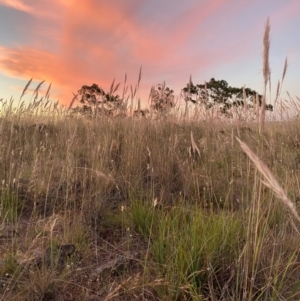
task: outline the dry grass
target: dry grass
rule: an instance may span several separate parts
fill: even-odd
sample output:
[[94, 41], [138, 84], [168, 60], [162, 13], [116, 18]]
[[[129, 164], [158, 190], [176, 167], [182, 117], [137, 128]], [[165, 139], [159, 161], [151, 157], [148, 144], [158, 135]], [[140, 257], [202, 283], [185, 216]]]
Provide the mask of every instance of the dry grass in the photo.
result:
[[270, 82], [271, 73], [269, 64], [269, 60], [270, 40], [270, 24], [269, 19], [268, 17], [267, 21], [263, 38], [263, 67], [264, 87], [264, 93], [262, 101], [259, 124], [260, 125], [259, 130], [260, 130], [260, 134], [262, 134], [264, 130], [265, 120], [265, 109], [267, 93], [267, 88], [268, 84], [269, 84], [271, 88], [271, 80]]
[[[150, 300], [171, 300], [189, 298], [196, 300], [208, 298], [215, 300], [256, 300], [274, 297], [278, 292], [290, 300], [298, 300], [288, 288], [297, 286], [299, 272], [297, 266], [299, 236], [289, 224], [288, 214], [275, 204], [274, 195], [263, 187], [255, 171], [249, 164], [234, 137], [238, 137], [256, 150], [276, 175], [278, 182], [259, 159], [250, 153], [269, 187], [285, 200], [287, 205], [297, 214], [295, 207], [285, 196], [282, 184], [296, 200], [299, 196], [297, 169], [299, 160], [297, 135], [299, 126], [296, 120], [279, 127], [277, 123], [267, 123], [263, 137], [258, 133], [257, 124], [231, 125], [215, 121], [208, 122], [180, 121], [173, 118], [155, 121], [143, 119], [94, 120], [61, 118], [53, 122], [49, 120], [42, 132], [31, 126], [36, 119], [1, 119], [3, 142], [0, 146], [3, 184], [1, 190], [2, 260], [0, 265], [3, 296], [12, 300], [39, 299], [49, 300], [75, 298], [81, 300], [94, 293], [104, 300], [138, 300], [144, 297]], [[43, 254], [48, 247], [72, 243], [80, 255], [72, 257], [62, 271], [32, 266], [32, 260]], [[126, 253], [138, 254], [118, 272], [109, 271], [104, 274], [94, 275], [102, 264]], [[221, 241], [216, 238], [235, 231], [238, 224], [240, 239]], [[208, 231], [202, 223], [203, 217], [211, 223]], [[160, 262], [171, 260], [167, 270]], [[190, 243], [203, 251], [192, 250]], [[168, 241], [168, 248], [163, 247], [163, 241]], [[286, 245], [286, 238], [294, 243]], [[180, 277], [175, 275], [180, 268]], [[37, 273], [39, 277], [28, 276]]]
[[296, 209], [295, 203], [290, 200], [282, 187], [281, 187], [276, 179], [269, 169], [253, 151], [249, 148], [247, 144], [243, 142], [238, 138], [237, 139], [239, 143], [240, 143], [241, 147], [246, 154], [247, 154], [254, 164], [255, 166], [262, 175], [264, 179], [263, 183], [268, 187], [274, 191], [274, 192], [280, 200], [282, 200], [284, 204], [288, 207], [290, 211], [299, 222], [300, 222], [300, 217]]
[[[278, 85], [274, 113], [281, 122], [275, 122], [262, 109], [259, 122], [246, 107], [235, 109], [236, 121], [222, 119], [215, 109], [206, 111], [201, 106], [194, 108], [185, 107], [182, 113], [180, 104], [173, 112], [152, 118], [101, 118], [69, 117], [76, 98], [75, 96], [67, 110], [49, 101], [49, 89], [44, 98], [38, 99], [38, 86], [30, 103], [22, 100], [31, 82], [25, 87], [15, 111], [13, 102], [4, 102], [1, 109], [0, 130], [0, 241], [0, 300], [117, 300], [300, 300], [299, 232], [289, 215], [293, 215], [298, 221], [300, 150], [299, 121], [284, 115], [285, 102], [279, 98], [287, 67], [286, 59], [281, 81]], [[269, 38], [270, 26], [267, 22], [264, 38], [264, 63], [265, 101], [267, 85], [270, 80], [269, 53]], [[123, 97], [129, 105], [128, 111], [141, 110], [138, 95], [141, 72], [136, 87], [131, 89], [130, 97], [126, 96], [127, 87], [123, 88]], [[65, 244], [76, 250], [60, 260], [61, 250]], [[300, 112], [298, 102], [291, 99], [289, 103], [290, 109]], [[276, 198], [282, 200], [287, 210], [283, 208]], [[113, 82], [110, 93], [117, 89]], [[254, 164], [255, 168], [244, 154], [246, 153]], [[50, 260], [44, 254], [52, 254]]]

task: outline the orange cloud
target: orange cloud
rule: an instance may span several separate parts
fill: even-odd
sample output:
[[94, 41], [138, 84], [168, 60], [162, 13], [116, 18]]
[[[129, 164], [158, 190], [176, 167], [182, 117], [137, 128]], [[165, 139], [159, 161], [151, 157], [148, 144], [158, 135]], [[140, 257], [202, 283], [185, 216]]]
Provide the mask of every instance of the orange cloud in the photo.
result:
[[[35, 22], [29, 29], [28, 45], [34, 45], [30, 47], [9, 48], [5, 47], [0, 48], [0, 68], [8, 74], [27, 79], [32, 77], [38, 80], [46, 80], [62, 91], [60, 98], [63, 103], [68, 103], [72, 97], [72, 92], [76, 92], [83, 84], [99, 83], [106, 91], [115, 77], [117, 82], [123, 80], [125, 72], [129, 74], [129, 84], [136, 84], [139, 68], [143, 65], [142, 86], [144, 90], [143, 94], [147, 95], [151, 87], [165, 79], [182, 86], [187, 83], [189, 75], [197, 72], [200, 68], [204, 71], [212, 67], [233, 61], [252, 51], [253, 42], [258, 31], [262, 34], [257, 38], [260, 44], [263, 32], [263, 25], [257, 18], [252, 28], [246, 27], [243, 34], [236, 36], [236, 30], [228, 37], [220, 35], [223, 24], [230, 22], [250, 5], [237, 0], [216, 0], [188, 1], [184, 8], [175, 13], [167, 5], [163, 6], [163, 11], [155, 11], [155, 4], [160, 9], [159, 1], [135, 0], [117, 1], [99, 0], [51, 0], [47, 1], [33, 0], [0, 0], [0, 4], [8, 6], [33, 14]], [[232, 39], [239, 50], [231, 48], [233, 43], [228, 47], [220, 47], [223, 41]], [[169, 0], [165, 2], [173, 5], [173, 1]], [[252, 4], [260, 1], [253, 0]]]
[[[89, 0], [84, 1], [76, 0], [71, 1], [61, 0], [59, 1], [51, 1], [60, 7], [61, 15], [57, 20], [58, 25], [55, 31], [51, 28], [47, 30], [39, 26], [32, 28], [32, 34], [43, 35], [45, 40], [56, 41], [58, 50], [56, 53], [32, 48], [1, 48], [0, 67], [8, 74], [28, 79], [32, 77], [37, 80], [46, 80], [62, 91], [60, 98], [63, 103], [68, 103], [72, 97], [71, 91], [75, 92], [84, 84], [97, 83], [105, 89], [109, 88], [111, 81], [116, 77], [118, 81], [122, 81], [125, 73], [129, 73], [129, 78], [135, 77], [129, 84], [135, 85], [139, 68], [143, 64], [143, 81], [149, 85], [142, 93], [147, 96], [151, 86], [166, 78], [159, 77], [167, 71], [173, 73], [169, 77], [177, 83], [175, 79], [183, 76], [187, 82], [189, 74], [195, 72], [195, 68], [207, 68], [213, 60], [214, 65], [218, 63], [229, 55], [218, 56], [218, 51], [203, 51], [201, 55], [191, 52], [184, 53], [184, 43], [192, 37], [197, 27], [211, 15], [221, 9], [226, 0], [215, 0], [193, 5], [171, 24], [173, 29], [162, 28], [163, 35], [158, 33], [159, 26], [148, 20], [143, 23], [139, 23], [135, 16], [142, 2], [137, 0], [128, 1], [129, 6], [112, 4], [113, 2]], [[205, 33], [202, 38], [206, 37], [209, 33]]]
[[[0, 63], [1, 68], [11, 75], [24, 77], [27, 78], [33, 76], [39, 80], [43, 79], [48, 80], [53, 80], [55, 72], [55, 78], [60, 77], [59, 70], [60, 65], [58, 60], [55, 56], [50, 53], [34, 49], [28, 48], [14, 48], [16, 49], [2, 47], [0, 48], [1, 52]], [[47, 75], [46, 77], [45, 70], [47, 70]]]
[[[51, 82], [53, 86], [59, 89], [63, 93], [59, 94], [61, 102], [65, 104], [69, 103], [72, 97], [72, 91], [75, 92], [84, 84], [89, 84], [97, 80], [93, 78], [78, 64], [71, 65], [65, 62], [63, 58], [49, 52], [28, 48], [16, 48], [14, 49], [2, 47], [0, 49], [1, 53], [0, 60], [0, 69], [8, 75], [24, 79], [34, 78], [34, 80], [40, 81], [44, 80], [49, 83]], [[102, 82], [109, 86], [109, 81], [102, 78]]]
[[[185, 50], [185, 43], [194, 36], [199, 25], [213, 14], [221, 10], [227, 1], [221, 0], [203, 1], [192, 6], [173, 21], [169, 28], [165, 28], [160, 24], [150, 18], [141, 23], [135, 17], [139, 7], [132, 11], [132, 7], [140, 5], [140, 1], [129, 1], [131, 6], [120, 5], [107, 1], [100, 1], [88, 0], [84, 1], [74, 0], [71, 6], [67, 6], [64, 28], [64, 49], [66, 58], [71, 62], [78, 61], [79, 57], [88, 59], [89, 63], [94, 62], [99, 68], [101, 72], [113, 71], [108, 73], [112, 76], [138, 69], [140, 65], [144, 65], [144, 70], [158, 73], [161, 68], [170, 67], [175, 70], [179, 63], [192, 68], [196, 66], [188, 53], [181, 52]], [[200, 66], [207, 66], [210, 62], [208, 54], [196, 63]], [[212, 35], [203, 28], [201, 39]]]

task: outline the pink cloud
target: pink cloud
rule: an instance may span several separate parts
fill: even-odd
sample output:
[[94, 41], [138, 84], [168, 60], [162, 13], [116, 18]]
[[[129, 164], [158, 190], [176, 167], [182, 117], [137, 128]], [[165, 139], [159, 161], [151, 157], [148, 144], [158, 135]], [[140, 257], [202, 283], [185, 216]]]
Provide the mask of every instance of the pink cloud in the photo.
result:
[[286, 21], [290, 21], [292, 18], [296, 18], [300, 17], [300, 3], [297, 1], [286, 1], [274, 14], [271, 21], [273, 20], [276, 24], [279, 22], [278, 26], [280, 26], [282, 22]]
[[[109, 88], [111, 82], [116, 76], [116, 81], [122, 81], [127, 72], [132, 84], [136, 84], [139, 68], [143, 64], [143, 77], [142, 81], [148, 84], [144, 94], [148, 93], [151, 84], [157, 84], [165, 75], [176, 84], [183, 86], [187, 83], [189, 74], [194, 74], [198, 69], [204, 70], [219, 65], [244, 58], [252, 51], [253, 40], [258, 40], [260, 46], [263, 33], [263, 23], [256, 19], [252, 26], [244, 29], [243, 34], [235, 36], [237, 31], [233, 28], [231, 38], [239, 50], [219, 46], [228, 38], [220, 36], [221, 28], [241, 13], [245, 12], [251, 4], [235, 0], [217, 0], [191, 1], [186, 4], [184, 9], [171, 16], [165, 23], [159, 23], [157, 19], [164, 20], [164, 12], [160, 14], [146, 15], [145, 20], [141, 20], [141, 16], [148, 8], [149, 2], [145, 0], [126, 0], [126, 5], [123, 1], [93, 0], [54, 0], [50, 1], [30, 0], [0, 0], [0, 4], [8, 6], [33, 14], [36, 20], [35, 26], [30, 27], [28, 39], [31, 47], [23, 47], [13, 48], [1, 47], [0, 66], [7, 74], [27, 79], [32, 77], [38, 80], [46, 80], [62, 91], [60, 97], [63, 103], [68, 103], [72, 97], [71, 91], [75, 92], [84, 84], [97, 83], [105, 89]], [[287, 6], [286, 10], [296, 10], [293, 1]], [[250, 3], [259, 3], [259, 0], [254, 0]], [[257, 38], [257, 32], [262, 33]], [[211, 41], [217, 44], [212, 46]]]
[[[188, 10], [187, 10], [181, 15], [179, 19], [175, 20], [174, 25], [175, 27], [172, 34], [172, 43], [177, 46], [183, 44], [195, 34], [196, 30], [199, 30], [199, 25], [211, 17], [211, 15], [220, 10], [224, 4], [229, 1], [223, 0], [212, 0], [208, 1], [200, 1], [190, 6]], [[200, 32], [205, 35], [209, 34], [208, 31], [203, 28]]]
[[[156, 42], [155, 32], [149, 33], [141, 24], [137, 24], [132, 16], [132, 12], [128, 11], [125, 6], [119, 6], [107, 1], [98, 2], [92, 0], [80, 1], [73, 1], [72, 7], [66, 11], [66, 22], [64, 26], [65, 42], [66, 47], [71, 50], [76, 49], [89, 52], [89, 48], [97, 47], [104, 48], [108, 51], [119, 53], [123, 52], [130, 56], [134, 56], [136, 59], [141, 61], [145, 59], [150, 60], [158, 60], [162, 55], [161, 46]], [[139, 1], [131, 1], [131, 4], [136, 3]]]
[[42, 21], [45, 21], [45, 19], [52, 19], [53, 21], [58, 19], [64, 7], [60, 1], [56, 0], [43, 1], [37, 0], [0, 0], [0, 6], [2, 5], [17, 10], [21, 11], [38, 18], [42, 19]]
[[[61, 96], [65, 104], [70, 101], [71, 91], [76, 92], [84, 84], [98, 83], [106, 90], [115, 76], [119, 81], [123, 79], [124, 73], [128, 72], [130, 78], [135, 77], [131, 83], [135, 85], [140, 65], [144, 66], [144, 79], [150, 85], [145, 89], [144, 94], [148, 94], [150, 86], [158, 83], [152, 79], [160, 77], [159, 72], [172, 72], [171, 78], [177, 83], [184, 73], [186, 77], [197, 68], [206, 68], [214, 64], [221, 63], [222, 59], [228, 59], [229, 53], [218, 55], [218, 50], [203, 51], [201, 56], [194, 52], [184, 54], [179, 49], [188, 39], [192, 37], [197, 26], [212, 14], [218, 12], [226, 1], [222, 0], [207, 1], [203, 4], [197, 4], [192, 6], [176, 20], [168, 38], [164, 35], [160, 35], [155, 31], [149, 30], [149, 23], [141, 24], [136, 21], [130, 7], [118, 6], [107, 1], [98, 2], [93, 0], [75, 1], [54, 1], [58, 5], [62, 6], [61, 10], [62, 14], [58, 20], [62, 29], [61, 32], [39, 27], [32, 28], [33, 33], [43, 35], [45, 39], [50, 38], [58, 43], [59, 51], [55, 53], [31, 48], [2, 48], [3, 55], [0, 59], [0, 67], [9, 74], [27, 79], [32, 77], [38, 80], [46, 80], [63, 91]], [[132, 7], [140, 2], [136, 0], [130, 2]], [[210, 33], [205, 33], [202, 38], [206, 37]], [[167, 29], [162, 30], [167, 33]]]
[[19, 0], [0, 0], [0, 5], [2, 5], [16, 9], [22, 11], [30, 13], [34, 12], [34, 8], [31, 6], [24, 3], [26, 2]]

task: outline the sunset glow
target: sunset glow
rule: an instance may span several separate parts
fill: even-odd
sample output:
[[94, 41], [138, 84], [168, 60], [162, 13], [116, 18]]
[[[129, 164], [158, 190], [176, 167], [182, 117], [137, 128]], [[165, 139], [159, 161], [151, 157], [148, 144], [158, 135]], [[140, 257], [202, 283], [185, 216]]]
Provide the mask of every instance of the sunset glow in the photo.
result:
[[261, 71], [262, 51], [262, 40], [266, 19], [270, 17], [271, 29], [271, 45], [270, 62], [274, 87], [280, 79], [285, 58], [288, 57], [289, 66], [283, 90], [288, 90], [291, 96], [300, 96], [298, 81], [300, 66], [300, 41], [298, 32], [300, 27], [300, 2], [293, 0], [279, 1], [201, 0], [178, 1], [138, 0], [116, 1], [76, 0], [0, 0], [1, 31], [0, 38], [0, 80], [1, 98], [20, 97], [20, 90], [31, 77], [36, 83], [44, 80], [48, 85], [52, 83], [53, 90], [51, 96], [55, 100], [67, 105], [82, 85], [95, 83], [107, 90], [114, 78], [119, 82], [123, 81], [125, 74], [128, 74], [128, 83], [134, 85], [137, 81], [139, 70], [142, 65], [142, 80], [139, 94], [143, 99], [149, 92], [151, 87], [164, 81], [179, 95], [181, 90], [187, 83], [191, 74], [195, 83], [202, 83], [213, 77], [226, 80], [232, 85], [239, 86], [247, 85], [261, 93], [263, 83]]

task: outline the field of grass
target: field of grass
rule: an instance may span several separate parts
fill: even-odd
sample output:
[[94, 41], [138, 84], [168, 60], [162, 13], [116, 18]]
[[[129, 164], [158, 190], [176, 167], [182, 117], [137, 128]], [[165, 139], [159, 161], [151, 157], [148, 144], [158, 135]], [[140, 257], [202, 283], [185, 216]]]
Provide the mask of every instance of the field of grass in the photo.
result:
[[264, 132], [260, 134], [258, 123], [230, 122], [217, 120], [195, 121], [191, 118], [163, 117], [159, 119], [133, 118], [113, 119], [104, 117], [95, 119], [69, 117], [65, 114], [33, 114], [34, 106], [23, 113], [8, 106], [2, 112], [0, 126], [0, 300], [300, 300], [300, 278], [299, 223], [273, 187], [265, 187], [266, 180], [242, 149], [236, 137], [245, 142], [265, 163], [296, 206], [300, 199], [299, 188], [300, 150], [300, 121], [266, 122]]
[[[220, 118], [213, 109], [205, 111], [199, 106], [180, 115], [180, 110], [151, 118], [129, 117], [116, 118], [104, 116], [97, 118], [70, 115], [68, 111], [49, 101], [49, 89], [44, 98], [38, 99], [38, 86], [30, 103], [23, 102], [22, 97], [30, 82], [25, 88], [18, 105], [1, 100], [0, 137], [0, 301], [102, 300], [205, 301], [300, 300], [300, 219], [298, 215], [300, 196], [299, 184], [300, 166], [300, 123], [298, 118], [286, 118], [288, 112], [299, 113], [299, 103], [291, 99], [278, 101], [287, 66], [286, 60], [281, 83], [278, 87], [272, 118], [265, 120], [264, 101], [258, 117], [245, 107], [235, 112], [235, 120]], [[263, 71], [265, 82], [265, 93], [270, 74], [268, 61], [269, 41], [269, 23], [267, 23], [264, 39], [264, 54]], [[135, 95], [132, 91], [131, 105]]]

